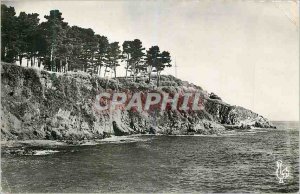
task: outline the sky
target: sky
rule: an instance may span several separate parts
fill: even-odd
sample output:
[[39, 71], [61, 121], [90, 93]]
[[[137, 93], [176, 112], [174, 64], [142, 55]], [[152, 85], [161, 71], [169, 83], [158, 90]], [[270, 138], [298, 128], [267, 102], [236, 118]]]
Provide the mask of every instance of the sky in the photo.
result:
[[[156, 45], [160, 47], [161, 51], [165, 50], [171, 53], [173, 67], [169, 68], [165, 73], [175, 75], [176, 70], [174, 66], [176, 60], [177, 70], [177, 76], [181, 79], [188, 81], [200, 86], [209, 92], [213, 92], [220, 96], [227, 103], [242, 106], [260, 114], [271, 120], [299, 120], [299, 1], [242, 1], [208, 0], [196, 1], [190, 0], [182, 1], [176, 0], [144, 1], [60, 1], [28, 1], [1, 1], [7, 5], [15, 7], [17, 14], [21, 11], [29, 13], [39, 13], [42, 21], [44, 15], [48, 15], [50, 10], [57, 9], [61, 11], [65, 21], [72, 25], [93, 29], [96, 33], [107, 36], [110, 41], [119, 41], [120, 45], [126, 40], [140, 39], [146, 48]], [[123, 67], [119, 67], [117, 75], [123, 75], [125, 71]]]

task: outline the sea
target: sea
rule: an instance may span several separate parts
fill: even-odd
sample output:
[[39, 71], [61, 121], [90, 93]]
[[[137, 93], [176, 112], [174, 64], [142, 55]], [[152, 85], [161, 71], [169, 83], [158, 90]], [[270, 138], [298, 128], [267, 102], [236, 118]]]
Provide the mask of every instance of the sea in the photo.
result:
[[[289, 193], [295, 193], [299, 191], [299, 122], [273, 122], [278, 129], [266, 129], [234, 130], [221, 135], [199, 136], [178, 136], [148, 135], [113, 137], [95, 142], [86, 142], [85, 144], [68, 146], [60, 145], [30, 146], [25, 148], [31, 150], [30, 154], [5, 154], [7, 147], [2, 147], [1, 170], [1, 182], [2, 192], [14, 193], [19, 192], [36, 192], [43, 193], [47, 192], [56, 193], [73, 192], [88, 193], [95, 192], [158, 193], [185, 193], [194, 192], [209, 193], [213, 192], [222, 193], [231, 193], [235, 192], [242, 193], [252, 192]], [[286, 169], [285, 174], [277, 168], [280, 160], [282, 169]], [[283, 183], [279, 183], [280, 179], [281, 176]]]

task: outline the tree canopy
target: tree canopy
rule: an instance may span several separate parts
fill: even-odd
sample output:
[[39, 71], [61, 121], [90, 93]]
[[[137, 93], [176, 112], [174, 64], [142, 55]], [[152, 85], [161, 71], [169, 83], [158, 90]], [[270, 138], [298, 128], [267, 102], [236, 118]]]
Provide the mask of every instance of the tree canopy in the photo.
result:
[[43, 16], [46, 20], [40, 23], [39, 20], [39, 14], [21, 12], [17, 16], [14, 8], [1, 3], [1, 55], [2, 61], [13, 63], [18, 61], [21, 66], [23, 60], [27, 61], [27, 65], [42, 67], [43, 64], [44, 69], [55, 72], [78, 71], [83, 71], [95, 74], [101, 76], [101, 70], [104, 66], [104, 77], [109, 72], [113, 72], [115, 78], [117, 75], [117, 69], [122, 61], [126, 63], [125, 68], [126, 72], [125, 77], [127, 78], [129, 72], [134, 81], [137, 76], [144, 76], [149, 75], [149, 81], [151, 81], [151, 73], [156, 71], [157, 77], [157, 85], [159, 85], [159, 80], [161, 72], [167, 67], [171, 67], [171, 60], [170, 53], [166, 51], [160, 52], [159, 46], [152, 46], [146, 51], [141, 40], [137, 39], [131, 40], [125, 40], [120, 47], [119, 42], [110, 42], [106, 36], [97, 34], [90, 28], [84, 28], [77, 26], [69, 26], [62, 16], [63, 15], [59, 10], [51, 10], [48, 15]]

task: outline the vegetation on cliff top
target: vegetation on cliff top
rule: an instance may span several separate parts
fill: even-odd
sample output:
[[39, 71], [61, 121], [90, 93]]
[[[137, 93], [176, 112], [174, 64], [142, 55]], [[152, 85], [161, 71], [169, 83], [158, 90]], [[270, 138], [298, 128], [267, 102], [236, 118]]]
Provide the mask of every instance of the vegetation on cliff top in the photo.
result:
[[39, 14], [35, 13], [29, 14], [22, 12], [17, 16], [14, 8], [1, 4], [1, 57], [3, 61], [11, 63], [18, 61], [22, 65], [23, 59], [27, 59], [27, 65], [43, 67], [47, 70], [57, 72], [76, 71], [80, 70], [86, 72], [101, 75], [101, 71], [104, 67], [104, 77], [110, 72], [117, 76], [117, 68], [122, 60], [126, 63], [125, 67], [126, 71], [125, 78], [127, 78], [129, 72], [134, 81], [137, 76], [145, 76], [150, 82], [152, 72], [156, 72], [157, 86], [160, 84], [160, 73], [167, 67], [171, 67], [171, 57], [168, 51], [160, 51], [159, 46], [151, 46], [146, 52], [142, 44], [141, 40], [137, 39], [124, 41], [121, 50], [119, 42], [110, 42], [106, 36], [96, 34], [91, 28], [83, 28], [76, 26], [70, 26], [65, 22], [61, 12], [58, 10], [51, 10], [49, 15], [44, 16], [46, 21], [39, 23]]

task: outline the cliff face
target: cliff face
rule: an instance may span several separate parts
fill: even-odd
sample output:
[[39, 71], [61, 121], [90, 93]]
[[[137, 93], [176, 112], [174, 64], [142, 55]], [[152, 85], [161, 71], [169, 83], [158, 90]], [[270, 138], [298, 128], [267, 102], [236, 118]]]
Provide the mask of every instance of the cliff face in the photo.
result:
[[121, 135], [140, 133], [185, 134], [197, 133], [200, 134], [209, 134], [222, 133], [226, 128], [235, 127], [243, 128], [256, 127], [271, 127], [271, 125], [266, 119], [259, 115], [241, 107], [233, 106], [216, 99], [210, 99], [207, 93], [197, 86], [182, 81], [171, 76], [166, 76], [162, 77], [162, 87], [157, 88], [158, 91], [182, 91], [197, 90], [202, 94], [204, 109], [202, 110], [188, 113], [184, 112], [172, 111], [154, 112], [150, 114], [128, 111], [105, 112], [98, 113], [93, 106], [97, 92], [107, 89], [128, 89], [131, 91], [146, 91], [154, 86], [143, 83], [135, 83], [121, 79], [117, 82], [114, 80], [108, 81], [105, 79], [85, 74], [69, 73], [65, 74], [55, 73], [17, 66], [11, 64], [1, 63], [1, 139], [5, 140], [20, 139], [18, 140], [31, 139], [45, 139], [76, 140], [102, 138], [110, 134]]

